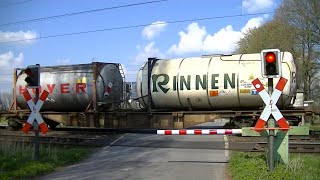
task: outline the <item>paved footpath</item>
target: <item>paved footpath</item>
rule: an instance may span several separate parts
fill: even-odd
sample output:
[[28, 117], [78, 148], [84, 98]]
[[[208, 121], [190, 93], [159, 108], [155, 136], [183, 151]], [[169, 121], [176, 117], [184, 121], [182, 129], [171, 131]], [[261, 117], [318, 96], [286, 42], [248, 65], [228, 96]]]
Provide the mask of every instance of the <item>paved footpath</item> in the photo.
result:
[[65, 167], [53, 173], [38, 178], [36, 179], [53, 180], [75, 179], [80, 180], [94, 179], [99, 180], [137, 179], [156, 180], [170, 179], [197, 180], [203, 179], [207, 180], [211, 179], [216, 180], [228, 179], [226, 175], [227, 164], [229, 159], [228, 152], [223, 149], [227, 146], [226, 137], [222, 135], [210, 136], [170, 136], [143, 134], [125, 134], [107, 146], [100, 149], [100, 150], [78, 164]]

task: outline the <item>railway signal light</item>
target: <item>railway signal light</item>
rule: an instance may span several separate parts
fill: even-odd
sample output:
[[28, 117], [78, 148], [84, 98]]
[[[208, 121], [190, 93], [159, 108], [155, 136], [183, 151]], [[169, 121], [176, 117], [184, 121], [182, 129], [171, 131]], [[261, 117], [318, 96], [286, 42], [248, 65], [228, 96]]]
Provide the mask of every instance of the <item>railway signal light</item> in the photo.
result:
[[278, 49], [267, 49], [261, 51], [261, 63], [262, 73], [262, 77], [273, 78], [280, 77], [281, 75], [281, 61], [280, 50]]
[[27, 78], [26, 76], [25, 80], [27, 84], [28, 88], [38, 88], [40, 84], [40, 66], [38, 65], [30, 65], [23, 71], [27, 74]]

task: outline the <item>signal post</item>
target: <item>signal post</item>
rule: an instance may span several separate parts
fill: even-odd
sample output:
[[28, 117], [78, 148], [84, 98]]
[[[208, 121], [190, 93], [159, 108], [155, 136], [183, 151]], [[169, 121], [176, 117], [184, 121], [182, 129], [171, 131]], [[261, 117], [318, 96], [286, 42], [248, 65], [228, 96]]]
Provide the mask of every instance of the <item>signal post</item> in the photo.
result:
[[[264, 109], [254, 127], [247, 127], [240, 129], [199, 129], [191, 130], [193, 129], [165, 130], [158, 130], [156, 134], [165, 135], [201, 135], [242, 134], [242, 136], [260, 136], [268, 138], [268, 162], [269, 170], [273, 172], [276, 163], [280, 162], [281, 163], [288, 164], [289, 160], [289, 135], [309, 135], [309, 128], [306, 126], [291, 126], [291, 128], [276, 105], [288, 80], [282, 76], [281, 67], [282, 60], [281, 57], [280, 50], [276, 49], [268, 49], [261, 51], [261, 67], [262, 77], [268, 78], [268, 92], [264, 87], [264, 86], [258, 78], [251, 82], [264, 102]], [[273, 85], [273, 78], [280, 78], [274, 90]], [[272, 113], [273, 118], [269, 118]], [[276, 122], [279, 127], [276, 127], [275, 121]]]
[[[35, 133], [35, 140], [34, 138], [35, 148], [34, 159], [38, 161], [40, 157], [39, 148], [40, 141], [39, 134], [39, 126], [41, 130], [44, 135], [48, 130], [47, 127], [39, 113], [40, 109], [43, 104], [49, 93], [46, 91], [43, 92], [40, 98], [39, 98], [40, 76], [40, 66], [41, 65], [37, 64], [35, 65], [31, 65], [27, 67], [24, 71], [27, 76], [25, 79], [28, 88], [23, 94], [24, 97], [27, 102], [29, 108], [31, 112], [31, 113], [24, 126], [22, 130], [24, 133], [28, 133], [28, 132], [32, 125]], [[34, 88], [36, 89], [35, 98], [35, 103], [32, 99], [31, 96], [28, 91], [29, 88]]]
[[[281, 76], [281, 59], [280, 50], [275, 49], [273, 50], [264, 50], [261, 52], [262, 68], [262, 76], [268, 78], [268, 94], [271, 96], [273, 92], [273, 78]], [[275, 130], [272, 128], [275, 128], [275, 123], [273, 118], [270, 118], [268, 122], [268, 123], [267, 127], [271, 129], [269, 130], [268, 143], [268, 149], [269, 151], [268, 156], [268, 160], [269, 170], [272, 171], [274, 170], [274, 147], [274, 142]], [[272, 100], [269, 102], [272, 103]], [[287, 127], [289, 127], [288, 124]]]
[[[290, 127], [278, 108], [277, 108], [276, 104], [288, 80], [282, 77], [281, 69], [281, 57], [280, 50], [276, 49], [267, 49], [261, 51], [261, 67], [262, 77], [268, 78], [268, 92], [264, 89], [263, 85], [258, 78], [251, 82], [255, 88], [258, 92], [262, 99], [265, 105], [263, 111], [254, 128], [242, 128], [242, 136], [267, 136], [268, 150], [268, 162], [269, 170], [273, 172], [276, 162], [280, 162], [288, 165], [289, 159], [289, 140], [288, 135], [308, 135], [309, 131], [308, 127]], [[273, 88], [273, 78], [280, 78], [276, 86], [275, 91]], [[269, 118], [272, 113], [273, 118]], [[279, 127], [276, 127], [276, 121]], [[267, 128], [264, 127], [267, 123]]]

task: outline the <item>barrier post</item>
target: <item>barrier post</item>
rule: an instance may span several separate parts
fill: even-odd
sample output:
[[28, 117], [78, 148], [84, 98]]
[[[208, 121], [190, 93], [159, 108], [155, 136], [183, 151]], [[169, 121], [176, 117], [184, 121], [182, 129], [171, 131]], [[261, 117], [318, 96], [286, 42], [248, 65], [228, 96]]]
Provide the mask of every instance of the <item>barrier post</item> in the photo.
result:
[[[292, 126], [289, 128], [291, 129], [286, 132], [283, 131], [274, 127], [275, 135], [273, 150], [273, 159], [275, 163], [281, 163], [288, 164], [289, 160], [289, 135], [309, 135], [309, 127], [305, 126]], [[254, 128], [250, 127], [246, 127], [242, 128], [242, 136], [248, 136], [255, 137], [259, 136], [264, 137], [268, 137], [270, 132], [267, 127], [266, 129], [260, 132], [257, 132]]]
[[[268, 160], [269, 170], [272, 171], [274, 170], [274, 165], [275, 159], [274, 161], [275, 156], [274, 155], [274, 140], [275, 130], [271, 128], [276, 128], [275, 127], [275, 123], [273, 118], [269, 118], [268, 123], [268, 128], [270, 128], [268, 139]], [[268, 78], [268, 94], [271, 96], [273, 92], [273, 78]], [[273, 103], [271, 99], [270, 102], [271, 105]]]
[[[35, 135], [34, 141], [35, 147], [34, 158], [35, 160], [39, 160], [40, 156], [40, 146], [39, 148], [40, 144], [39, 146], [40, 142], [39, 133], [39, 126], [37, 121], [33, 121], [33, 128]], [[35, 102], [38, 102], [39, 98], [39, 88], [36, 88], [35, 98]]]

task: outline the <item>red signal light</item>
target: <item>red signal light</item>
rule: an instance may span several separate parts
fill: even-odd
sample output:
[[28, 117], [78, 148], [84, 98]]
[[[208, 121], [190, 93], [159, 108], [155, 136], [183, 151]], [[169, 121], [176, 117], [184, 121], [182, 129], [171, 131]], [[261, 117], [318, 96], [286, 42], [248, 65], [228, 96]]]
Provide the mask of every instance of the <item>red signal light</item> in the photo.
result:
[[265, 49], [260, 52], [261, 64], [261, 73], [262, 77], [272, 78], [276, 78], [281, 76], [281, 54], [279, 49]]
[[26, 74], [30, 76], [32, 75], [32, 70], [30, 68], [26, 68], [25, 71]]
[[266, 53], [266, 54], [265, 58], [268, 63], [273, 63], [275, 61], [276, 57], [274, 53], [273, 52], [270, 52]]

